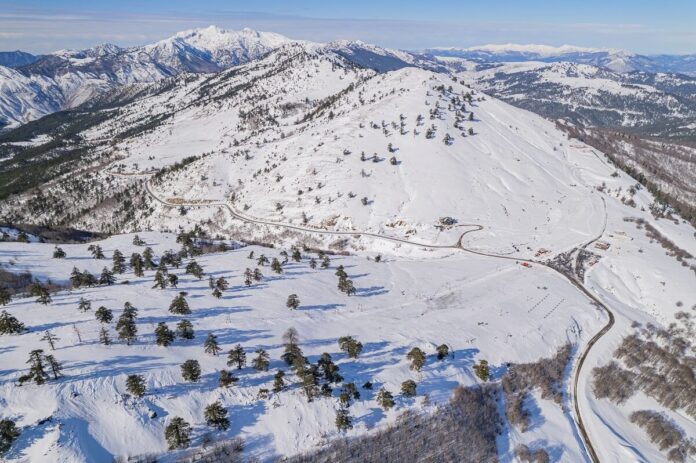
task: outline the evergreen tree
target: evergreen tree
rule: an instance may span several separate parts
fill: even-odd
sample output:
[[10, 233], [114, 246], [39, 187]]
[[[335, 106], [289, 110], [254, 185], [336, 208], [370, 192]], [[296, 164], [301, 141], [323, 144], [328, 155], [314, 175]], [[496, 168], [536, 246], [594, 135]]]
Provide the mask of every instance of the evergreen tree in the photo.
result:
[[356, 400], [360, 399], [360, 394], [356, 386], [353, 382], [348, 383], [343, 384], [341, 392], [339, 396], [339, 400], [343, 406], [350, 406], [352, 400]]
[[130, 260], [130, 264], [136, 277], [141, 277], [145, 275], [143, 270], [144, 264], [142, 256], [138, 253], [133, 253]]
[[186, 274], [190, 274], [200, 280], [203, 276], [203, 270], [201, 266], [194, 260], [191, 260], [187, 265], [185, 269]]
[[141, 246], [145, 245], [145, 242], [136, 234], [133, 239], [132, 242], [133, 245], [137, 246]]
[[261, 255], [257, 260], [257, 265], [262, 266], [263, 266], [268, 263], [269, 263], [269, 260], [265, 255], [261, 254]]
[[96, 277], [86, 270], [84, 270], [81, 274], [81, 286], [91, 287], [96, 285], [98, 281]]
[[388, 410], [392, 408], [395, 404], [392, 393], [385, 389], [386, 388], [381, 388], [376, 397], [377, 402], [384, 410]]
[[158, 270], [155, 274], [154, 280], [155, 284], [154, 283], [153, 289], [159, 288], [160, 289], [165, 289], [167, 285], [167, 279], [162, 271]]
[[181, 315], [190, 314], [191, 311], [185, 297], [187, 293], [185, 292], [180, 292], [173, 300], [170, 305], [169, 310], [171, 313]]
[[442, 344], [437, 347], [436, 352], [437, 350], [437, 358], [438, 360], [442, 360], [448, 357], [449, 355], [449, 348], [446, 344]]
[[276, 273], [278, 274], [282, 274], [283, 270], [282, 269], [281, 263], [279, 262], [277, 258], [274, 258], [271, 265], [271, 269]]
[[339, 265], [336, 270], [335, 274], [339, 279], [343, 278], [347, 278], [347, 274], [344, 269], [344, 267], [343, 265]]
[[124, 273], [125, 269], [125, 259], [122, 253], [117, 249], [113, 251], [112, 260], [112, 269], [114, 273], [119, 274]]
[[281, 391], [284, 387], [285, 385], [284, 378], [285, 374], [283, 370], [279, 370], [275, 373], [274, 378], [273, 391], [277, 393]]
[[242, 369], [246, 364], [246, 354], [243, 348], [239, 343], [234, 348], [229, 351], [227, 365], [232, 366], [236, 365], [238, 369]]
[[173, 274], [168, 274], [167, 278], [168, 280], [169, 285], [175, 288], [177, 287], [178, 283], [178, 279], [177, 275]]
[[221, 277], [217, 279], [215, 283], [215, 287], [221, 291], [224, 291], [228, 289], [229, 285], [228, 281], [223, 277]]
[[100, 306], [95, 312], [95, 316], [97, 320], [101, 323], [105, 323], [106, 324], [110, 323], [113, 319], [113, 314], [111, 310], [103, 306]]
[[147, 270], [151, 270], [155, 268], [155, 264], [153, 260], [154, 254], [152, 248], [148, 247], [143, 251], [142, 258], [143, 256], [143, 264], [145, 269]]
[[66, 257], [66, 255], [65, 251], [61, 248], [57, 246], [55, 246], [53, 253], [53, 258], [60, 259], [62, 259]]
[[82, 312], [86, 312], [90, 310], [91, 310], [91, 302], [81, 297], [78, 304], [78, 310]]
[[346, 293], [348, 296], [353, 295], [357, 292], [353, 284], [352, 280], [351, 280], [344, 277], [343, 278], [339, 278], [338, 287], [338, 289], [342, 292]]
[[303, 359], [296, 359], [296, 363], [294, 365], [296, 369], [296, 373], [301, 380], [301, 387], [307, 398], [308, 402], [312, 402], [314, 398], [318, 396], [320, 391], [318, 387], [319, 373], [317, 367], [314, 365], [306, 365]]
[[321, 267], [322, 268], [329, 268], [330, 266], [330, 260], [328, 256], [324, 256], [322, 260]]
[[200, 378], [201, 374], [201, 370], [199, 362], [196, 360], [186, 360], [181, 366], [181, 373], [184, 380], [191, 382], [198, 382]]
[[111, 339], [106, 328], [103, 325], [100, 330], [99, 336], [99, 340], [101, 344], [106, 345], [110, 345], [111, 343]]
[[169, 328], [165, 322], [159, 322], [155, 331], [156, 344], [160, 346], [166, 347], [172, 344], [175, 336], [173, 331]]
[[248, 254], [248, 259], [249, 259], [253, 260], [254, 258], [254, 251], [250, 251], [249, 256]]
[[25, 330], [24, 324], [20, 322], [17, 318], [11, 315], [6, 311], [3, 310], [0, 314], [0, 335], [9, 334], [19, 334]]
[[253, 358], [252, 364], [253, 368], [260, 371], [268, 371], [270, 363], [270, 357], [267, 351], [261, 348], [256, 350], [257, 357]]
[[116, 327], [119, 339], [126, 341], [127, 345], [130, 345], [137, 336], [137, 327], [135, 321], [137, 314], [137, 310], [128, 301], [124, 305], [124, 309], [117, 322]]
[[22, 231], [21, 230], [18, 234], [17, 238], [17, 242], [25, 243], [29, 243], [29, 238], [26, 232]]
[[417, 393], [416, 390], [417, 386], [414, 380], [407, 380], [401, 383], [401, 393], [406, 397], [415, 397]]
[[255, 268], [253, 274], [253, 279], [258, 282], [259, 280], [260, 282], [263, 278], [263, 276], [262, 274], [258, 268]]
[[287, 300], [286, 303], [286, 307], [293, 310], [297, 309], [300, 305], [300, 301], [297, 295], [296, 294], [292, 294], [290, 295], [289, 295]]
[[336, 415], [335, 422], [336, 426], [339, 431], [344, 431], [352, 428], [352, 418], [348, 411], [348, 408], [341, 407], [336, 411]]
[[30, 366], [27, 374], [20, 376], [19, 383], [22, 384], [27, 381], [33, 380], [38, 385], [44, 384], [49, 377], [45, 371], [43, 349], [37, 349], [31, 351], [29, 355], [29, 359], [27, 362]]
[[176, 333], [179, 338], [189, 340], [194, 339], [194, 332], [192, 324], [189, 320], [184, 319], [177, 323]]
[[205, 408], [204, 415], [207, 425], [219, 430], [223, 431], [228, 429], [230, 425], [229, 420], [227, 416], [228, 412], [222, 405], [218, 400]]
[[238, 378], [234, 377], [231, 373], [226, 370], [222, 370], [220, 371], [219, 382], [218, 380], [219, 387], [228, 387], [238, 381]]
[[9, 292], [6, 288], [0, 288], [0, 305], [6, 305], [10, 303], [11, 301], [11, 296]]
[[37, 297], [36, 302], [45, 305], [47, 305], [52, 302], [52, 298], [50, 296], [48, 289], [39, 282], [34, 282], [29, 288], [29, 294], [32, 296]]
[[425, 364], [426, 360], [426, 355], [419, 347], [415, 347], [407, 354], [407, 358], [411, 361], [410, 369], [420, 371]]
[[475, 374], [478, 378], [485, 382], [490, 378], [490, 372], [489, 365], [487, 360], [481, 360], [478, 364], [473, 366]]
[[316, 269], [317, 265], [317, 262], [315, 258], [311, 258], [309, 264], [311, 269]]
[[20, 432], [13, 421], [8, 419], [2, 419], [0, 422], [0, 457], [9, 451], [12, 445], [19, 436]]
[[146, 391], [146, 387], [144, 377], [140, 375], [134, 374], [128, 376], [126, 380], [126, 388], [129, 393], [135, 397], [140, 398], [144, 395]]
[[294, 365], [298, 358], [304, 358], [301, 350], [298, 344], [299, 340], [299, 337], [296, 329], [291, 327], [284, 333], [283, 338], [285, 345], [284, 352], [281, 358], [289, 365]]
[[244, 283], [246, 286], [250, 286], [252, 284], [253, 274], [250, 268], [246, 268], [245, 272], [244, 273]]
[[54, 351], [55, 349], [55, 343], [60, 339], [48, 330], [46, 330], [43, 337], [39, 340], [43, 341], [47, 341], [51, 350]]
[[116, 282], [113, 272], [106, 267], [104, 267], [101, 273], [99, 280], [99, 284], [104, 285], [112, 285]]
[[204, 351], [215, 356], [222, 350], [217, 341], [217, 336], [210, 332], [204, 342]]
[[323, 353], [318, 361], [318, 365], [321, 370], [323, 375], [325, 379], [328, 383], [337, 383], [343, 380], [343, 377], [338, 373], [340, 368], [333, 362], [330, 353]]
[[212, 293], [213, 297], [217, 298], [217, 299], [221, 298], [223, 294], [222, 293], [219, 288], [214, 288], [214, 289]]
[[283, 261], [282, 263], [283, 265], [287, 263], [288, 261], [288, 253], [284, 250], [280, 252], [281, 257], [283, 257]]
[[294, 248], [292, 252], [292, 257], [293, 261], [298, 262], [302, 261], [301, 260], [301, 254], [299, 249], [298, 248]]
[[52, 355], [45, 355], [45, 359], [51, 371], [54, 380], [56, 380], [62, 376], [62, 366], [60, 362]]
[[211, 290], [215, 288], [215, 280], [213, 276], [211, 275], [209, 275], [208, 283], [209, 287]]
[[178, 448], [187, 448], [190, 444], [190, 439], [191, 427], [182, 417], [174, 417], [166, 427], [165, 430], [165, 438], [168, 444], [170, 450], [174, 450]]
[[363, 347], [362, 343], [356, 340], [351, 336], [345, 336], [339, 338], [338, 343], [340, 349], [347, 354], [349, 358], [353, 358], [354, 359], [358, 357], [362, 351]]
[[79, 288], [82, 284], [82, 274], [77, 267], [73, 267], [72, 272], [71, 270], [70, 282], [72, 287], [75, 288]]
[[104, 259], [105, 257], [103, 253], [103, 251], [100, 245], [93, 244], [89, 246], [88, 247], [88, 251], [90, 251], [94, 259]]

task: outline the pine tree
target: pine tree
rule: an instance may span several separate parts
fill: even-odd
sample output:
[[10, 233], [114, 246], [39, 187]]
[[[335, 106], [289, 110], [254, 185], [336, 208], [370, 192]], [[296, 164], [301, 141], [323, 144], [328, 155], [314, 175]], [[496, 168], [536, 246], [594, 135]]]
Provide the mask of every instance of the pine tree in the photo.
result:
[[270, 357], [267, 351], [260, 348], [255, 351], [258, 356], [253, 359], [252, 364], [253, 368], [260, 371], [268, 371], [270, 363]]
[[411, 361], [410, 369], [420, 371], [425, 364], [426, 360], [426, 355], [419, 347], [415, 347], [407, 354], [407, 358]]
[[473, 367], [475, 373], [478, 378], [485, 382], [490, 378], [490, 371], [489, 366], [487, 360], [481, 360], [478, 364]]
[[213, 297], [214, 297], [218, 299], [222, 297], [222, 293], [219, 288], [214, 288], [213, 292], [212, 293]]
[[339, 431], [344, 431], [352, 428], [352, 418], [348, 411], [348, 408], [341, 407], [336, 411], [336, 415], [335, 422], [336, 426]]
[[219, 387], [228, 387], [238, 381], [238, 378], [234, 377], [231, 373], [226, 370], [222, 370], [221, 369], [218, 383]]
[[229, 420], [227, 416], [228, 412], [222, 405], [218, 400], [205, 408], [204, 415], [207, 425], [219, 430], [223, 431], [228, 429], [230, 425]]
[[133, 245], [137, 246], [141, 246], [145, 245], [145, 242], [136, 234], [133, 239], [132, 242]]
[[250, 286], [252, 284], [253, 274], [250, 268], [246, 268], [245, 272], [244, 273], [244, 283], [246, 286]]
[[281, 264], [278, 260], [277, 258], [274, 258], [271, 264], [271, 268], [274, 272], [278, 274], [282, 274], [283, 272], [283, 270]]
[[50, 296], [48, 289], [39, 282], [34, 282], [29, 288], [29, 294], [32, 296], [37, 297], [36, 302], [45, 305], [47, 305], [52, 302], [52, 298]]
[[339, 278], [338, 287], [338, 289], [342, 292], [346, 293], [348, 296], [353, 295], [357, 292], [353, 284], [352, 280], [342, 277], [343, 278]]
[[19, 378], [19, 383], [22, 384], [27, 381], [32, 380], [38, 385], [43, 385], [48, 378], [47, 374], [45, 371], [43, 349], [37, 349], [31, 351], [29, 355], [29, 360], [26, 362], [30, 365], [29, 372]]
[[263, 276], [262, 274], [258, 268], [255, 268], [253, 274], [253, 279], [258, 282], [259, 280], [260, 282], [263, 278]]
[[171, 313], [181, 315], [190, 314], [191, 311], [185, 297], [187, 293], [185, 292], [180, 292], [179, 295], [174, 298], [170, 305], [169, 310]]
[[339, 279], [343, 278], [347, 278], [347, 274], [344, 269], [344, 267], [343, 265], [339, 265], [336, 270], [335, 274]]
[[0, 305], [6, 305], [10, 303], [11, 301], [11, 296], [9, 292], [6, 288], [0, 288]]
[[91, 310], [91, 302], [81, 297], [78, 304], [78, 310], [82, 312], [86, 312], [90, 310]]
[[51, 350], [54, 351], [55, 349], [55, 343], [60, 339], [48, 330], [46, 330], [43, 337], [39, 340], [43, 341], [47, 341]]
[[159, 270], [156, 271], [154, 279], [155, 285], [154, 283], [153, 289], [159, 288], [160, 289], [165, 289], [167, 285], [167, 280], [163, 272]]
[[143, 269], [144, 263], [142, 257], [139, 253], [133, 253], [130, 260], [130, 264], [136, 277], [141, 277], [145, 275]]
[[52, 373], [54, 381], [55, 380], [62, 376], [62, 366], [60, 362], [52, 355], [45, 355], [45, 359], [48, 365]]
[[204, 351], [215, 356], [222, 350], [217, 341], [217, 336], [212, 333], [209, 333], [204, 343]]
[[179, 338], [189, 340], [194, 339], [194, 332], [192, 324], [189, 320], [184, 319], [177, 323], [176, 333]]
[[190, 439], [191, 427], [182, 417], [173, 417], [169, 424], [165, 427], [165, 438], [168, 444], [170, 450], [174, 450], [178, 448], [187, 448], [190, 444]]
[[3, 310], [0, 314], [0, 335], [9, 334], [19, 334], [25, 330], [24, 324], [20, 322], [17, 318], [11, 315], [6, 311]]
[[381, 388], [376, 397], [377, 402], [384, 410], [388, 410], [392, 408], [395, 404], [392, 393], [385, 389], [386, 388]]
[[330, 266], [330, 260], [328, 256], [324, 256], [322, 260], [321, 267], [322, 268], [329, 268]]
[[339, 399], [342, 405], [347, 407], [351, 405], [351, 400], [356, 400], [360, 399], [360, 394], [356, 386], [353, 382], [348, 383], [344, 383], [340, 394]]
[[75, 288], [79, 288], [82, 284], [82, 274], [77, 267], [73, 267], [72, 272], [71, 270], [70, 282], [72, 287]]
[[125, 269], [125, 259], [122, 253], [117, 249], [113, 251], [112, 260], [112, 269], [115, 274], [120, 274], [124, 273]]
[[294, 365], [298, 358], [304, 358], [301, 350], [298, 344], [299, 338], [296, 328], [291, 327], [284, 333], [283, 338], [285, 345], [284, 352], [282, 355], [282, 359], [290, 366]]
[[90, 251], [94, 259], [104, 259], [105, 257], [103, 253], [103, 251], [100, 245], [97, 245], [93, 244], [89, 246], [88, 247], [88, 251]]
[[269, 260], [265, 255], [261, 254], [261, 255], [257, 260], [257, 265], [262, 266], [263, 266], [268, 263], [269, 263]]
[[292, 257], [293, 261], [298, 262], [302, 261], [301, 260], [301, 254], [299, 249], [298, 248], [294, 248], [292, 252]]
[[100, 306], [95, 312], [95, 316], [97, 320], [101, 323], [105, 323], [106, 324], [110, 323], [113, 319], [113, 314], [111, 310], [103, 306]]
[[99, 280], [99, 284], [104, 285], [112, 285], [116, 282], [113, 272], [106, 267], [104, 267], [101, 273]]
[[249, 256], [248, 254], [248, 259], [249, 259], [253, 260], [254, 258], [254, 251], [250, 251]]
[[273, 391], [277, 393], [281, 391], [284, 387], [285, 385], [284, 378], [285, 374], [283, 370], [279, 370], [275, 373], [274, 378]]
[[168, 280], [169, 285], [175, 288], [177, 287], [178, 283], [178, 276], [174, 274], [168, 274], [167, 278]]
[[128, 376], [126, 380], [126, 388], [129, 393], [137, 398], [141, 398], [146, 392], [146, 387], [144, 377], [140, 375], [134, 374]]
[[111, 339], [106, 328], [103, 325], [100, 330], [99, 336], [99, 340], [101, 344], [106, 345], [110, 345], [111, 343]]
[[401, 393], [406, 397], [412, 397], [416, 396], [417, 392], [416, 393], [417, 386], [414, 380], [407, 380], [401, 383]]
[[159, 322], [155, 330], [156, 344], [160, 346], [166, 347], [172, 344], [175, 336], [173, 331], [169, 328], [165, 322]]
[[232, 366], [236, 365], [238, 369], [242, 369], [246, 364], [246, 354], [243, 348], [239, 343], [234, 348], [229, 351], [227, 365]]
[[53, 253], [53, 258], [60, 259], [62, 259], [66, 257], [66, 255], [65, 251], [61, 248], [57, 246], [55, 246]]
[[152, 248], [148, 247], [143, 251], [143, 264], [145, 269], [147, 270], [151, 270], [155, 268], [155, 265], [153, 259], [153, 252]]
[[201, 266], [194, 260], [192, 260], [192, 261], [188, 263], [185, 269], [186, 274], [190, 274], [200, 280], [203, 276], [203, 270]]
[[137, 338], [137, 327], [135, 321], [137, 314], [137, 310], [128, 301], [124, 305], [124, 309], [117, 322], [116, 327], [119, 339], [125, 340], [128, 346]]
[[20, 435], [20, 432], [13, 421], [8, 419], [2, 419], [0, 422], [0, 456], [4, 455], [8, 451], [9, 451], [12, 445]]
[[288, 261], [288, 255], [287, 251], [284, 251], [284, 250], [280, 252], [281, 257], [283, 257], [283, 261], [282, 263], [283, 265], [287, 263]]
[[96, 285], [98, 281], [96, 277], [86, 270], [84, 270], [81, 274], [81, 286], [91, 287]]
[[351, 336], [345, 336], [339, 338], [338, 343], [339, 347], [343, 352], [347, 353], [348, 357], [354, 359], [358, 357], [362, 351], [363, 347], [362, 343], [356, 340]]
[[448, 357], [449, 355], [449, 348], [447, 345], [443, 344], [438, 346], [436, 350], [437, 352], [437, 358], [438, 360], [442, 360]]
[[315, 258], [311, 258], [309, 264], [311, 269], [316, 269], [317, 265], [317, 262]]
[[216, 280], [215, 284], [215, 288], [219, 289], [220, 291], [224, 291], [228, 289], [229, 285], [228, 281], [223, 277], [221, 277]]
[[323, 375], [325, 379], [328, 383], [337, 383], [343, 380], [343, 377], [338, 373], [340, 368], [333, 362], [330, 353], [323, 353], [318, 361], [318, 367], [321, 368]]
[[307, 398], [308, 402], [312, 402], [314, 398], [318, 396], [320, 392], [318, 386], [319, 375], [317, 367], [314, 365], [306, 365], [304, 360], [296, 359], [295, 367], [296, 369], [296, 373], [301, 380], [301, 387]]
[[287, 300], [286, 303], [286, 307], [287, 307], [292, 310], [296, 310], [300, 305], [300, 301], [297, 295], [296, 294], [293, 294], [289, 295]]
[[181, 371], [183, 379], [190, 382], [198, 382], [200, 378], [201, 374], [201, 370], [199, 362], [196, 360], [186, 360], [181, 366]]
[[215, 280], [213, 276], [211, 275], [209, 275], [208, 283], [209, 287], [211, 290], [215, 288]]

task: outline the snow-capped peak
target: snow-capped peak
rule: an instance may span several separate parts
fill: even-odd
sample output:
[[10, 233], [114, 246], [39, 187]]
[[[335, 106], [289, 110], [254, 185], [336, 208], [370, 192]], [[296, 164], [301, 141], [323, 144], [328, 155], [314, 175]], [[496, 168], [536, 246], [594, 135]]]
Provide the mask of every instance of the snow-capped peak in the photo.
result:
[[483, 51], [493, 53], [507, 53], [512, 52], [534, 54], [547, 57], [571, 53], [580, 53], [613, 52], [618, 50], [582, 47], [570, 45], [555, 46], [536, 44], [519, 44], [510, 43], [506, 44], [490, 44], [470, 47], [465, 49], [468, 51]]

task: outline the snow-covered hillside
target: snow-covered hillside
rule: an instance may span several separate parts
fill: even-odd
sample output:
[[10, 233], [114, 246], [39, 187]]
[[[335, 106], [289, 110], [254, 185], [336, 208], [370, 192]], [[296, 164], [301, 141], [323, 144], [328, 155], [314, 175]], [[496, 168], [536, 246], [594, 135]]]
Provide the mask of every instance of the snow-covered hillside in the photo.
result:
[[[560, 368], [557, 394], [533, 386], [519, 395], [500, 388], [500, 432], [494, 442], [500, 461], [515, 461], [518, 443], [546, 451], [557, 462], [591, 461], [589, 442], [601, 461], [665, 461], [664, 454], [629, 417], [634, 411], [656, 410], [693, 436], [696, 425], [681, 405], [671, 409], [643, 391], [621, 404], [595, 396], [591, 370], [608, 362], [623, 338], [642, 326], [669, 327], [696, 304], [694, 230], [604, 156], [540, 117], [471, 88], [469, 77], [402, 66], [380, 73], [347, 54], [351, 44], [287, 43], [248, 63], [211, 75], [181, 75], [127, 97], [74, 114], [74, 118], [34, 124], [0, 146], [9, 156], [0, 173], [26, 172], [25, 189], [2, 200], [0, 212], [8, 222], [68, 226], [117, 234], [99, 243], [108, 259], [117, 248], [127, 256], [142, 249], [128, 232], [138, 231], [158, 257], [179, 246], [173, 234], [196, 227], [228, 241], [272, 244], [194, 256], [207, 275], [200, 281], [174, 265], [167, 270], [179, 278], [178, 288], [153, 289], [155, 271], [117, 275], [118, 283], [58, 292], [47, 307], [28, 297], [16, 297], [6, 309], [29, 327], [29, 332], [0, 338], [0, 400], [3, 416], [17, 421], [24, 431], [8, 456], [14, 460], [86, 461], [165, 451], [164, 428], [178, 415], [193, 426], [193, 445], [203, 444], [206, 432], [217, 438], [244, 437], [247, 453], [266, 461], [313, 450], [336, 438], [361, 436], [395, 422], [402, 411], [433, 412], [460, 385], [475, 385], [482, 358], [491, 363], [492, 383], [498, 384], [514, 364], [552, 357], [559, 348], [570, 342], [570, 364]], [[308, 403], [298, 377], [281, 360], [284, 331], [296, 327], [302, 350], [312, 363], [328, 352], [347, 382], [373, 382], [349, 408], [354, 428], [340, 433], [334, 426], [340, 390]], [[50, 259], [54, 246], [42, 243], [1, 243], [3, 270], [32, 272], [38, 279], [65, 282], [73, 266], [98, 274], [110, 261], [90, 258], [87, 244], [65, 245], [66, 259]], [[204, 353], [202, 343], [209, 333], [216, 334], [225, 352], [240, 343], [251, 360], [258, 347], [270, 352], [271, 371], [241, 370], [233, 387], [216, 387], [227, 358]], [[60, 338], [52, 355], [64, 363], [65, 378], [16, 387], [30, 350], [49, 345], [40, 339], [48, 329]], [[138, 341], [101, 346], [94, 309], [102, 304], [119, 316], [126, 301], [138, 308]], [[179, 291], [186, 291], [196, 338], [165, 347], [156, 345], [153, 333], [160, 321], [173, 327], [181, 318], [167, 309]], [[229, 413], [232, 426], [225, 432], [210, 431], [202, 410], [217, 399]], [[278, 274], [248, 258], [249, 252], [281, 260], [292, 245], [304, 250]], [[148, 391], [142, 399], [124, 397], [126, 375], [143, 374]], [[352, 360], [338, 349], [337, 339], [348, 334], [363, 342], [364, 353]], [[189, 358], [200, 361], [203, 377], [197, 385], [182, 380], [180, 365]], [[342, 252], [331, 258], [330, 269], [312, 268], [313, 248]], [[429, 355], [421, 372], [411, 371], [406, 354], [417, 346]], [[350, 297], [337, 289], [337, 266], [342, 264], [356, 291]], [[386, 412], [375, 401], [382, 386], [396, 394], [396, 407]], [[206, 276], [230, 281], [220, 298], [214, 297]], [[271, 393], [276, 369], [286, 369], [287, 389]], [[403, 380], [417, 381], [417, 398], [397, 395]], [[265, 278], [245, 285], [245, 269], [258, 266]], [[435, 361], [435, 348], [444, 342], [455, 358]], [[92, 300], [93, 311], [78, 311], [80, 297]], [[297, 311], [285, 306], [291, 293], [301, 299]], [[50, 137], [60, 123], [61, 143]]]

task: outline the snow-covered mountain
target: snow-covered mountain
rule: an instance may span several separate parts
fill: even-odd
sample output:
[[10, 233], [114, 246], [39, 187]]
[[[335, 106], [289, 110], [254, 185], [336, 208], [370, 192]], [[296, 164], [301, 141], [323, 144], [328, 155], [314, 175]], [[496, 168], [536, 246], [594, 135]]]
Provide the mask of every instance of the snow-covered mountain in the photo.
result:
[[[230, 31], [211, 26], [207, 28], [181, 32], [165, 40], [140, 47], [123, 48], [110, 44], [99, 45], [85, 50], [62, 50], [41, 57], [32, 63], [16, 68], [25, 78], [6, 70], [0, 71], [0, 127], [13, 127], [61, 109], [73, 108], [121, 85], [152, 82], [182, 73], [205, 73], [216, 72], [258, 57], [290, 40], [278, 34], [244, 29], [240, 31]], [[41, 91], [31, 92], [36, 86], [27, 85], [26, 81], [42, 81]], [[59, 90], [48, 92], [43, 90], [47, 85]], [[15, 87], [20, 91], [20, 95], [13, 95]]]
[[678, 138], [694, 138], [696, 133], [691, 125], [696, 119], [696, 78], [678, 74], [657, 74], [642, 72], [619, 73], [595, 65], [566, 62], [549, 63], [537, 62], [518, 62], [476, 66], [461, 73], [483, 91], [552, 119], [565, 119], [584, 126], [628, 129], [655, 136]]
[[643, 55], [620, 49], [608, 49], [579, 47], [568, 45], [557, 47], [542, 45], [503, 44], [497, 45], [493, 44], [463, 48], [435, 48], [424, 50], [424, 53], [431, 56], [456, 57], [482, 63], [524, 62], [531, 61], [548, 62], [569, 62], [579, 64], [589, 64], [622, 73], [636, 71], [680, 73], [696, 75], [696, 55]]
[[0, 66], [11, 67], [18, 67], [30, 64], [34, 62], [41, 57], [29, 53], [18, 50], [15, 51], [10, 51], [6, 52], [0, 51]]
[[[190, 458], [182, 449], [168, 453], [163, 431], [176, 415], [192, 425], [191, 444], [197, 448], [209, 440], [245, 438], [244, 452], [264, 462], [315, 450], [348, 436], [352, 442], [394, 424], [442, 410], [456, 386], [495, 388], [486, 421], [495, 431], [481, 437], [495, 460], [516, 461], [520, 444], [564, 462], [589, 460], [575, 417], [576, 403], [601, 461], [664, 461], [664, 454], [629, 417], [635, 410], [656, 409], [692, 436], [696, 426], [683, 407], [663, 407], [651, 396], [636, 394], [619, 403], [595, 397], [591, 368], [605, 365], [623, 337], [642, 327], [689, 327], [682, 305], [693, 305], [694, 228], [659, 207], [654, 196], [589, 146], [559, 130], [553, 122], [472, 89], [473, 76], [440, 73], [410, 65], [410, 57], [355, 43], [323, 44], [289, 42], [243, 64], [212, 74], [181, 74], [114, 93], [68, 113], [54, 114], [0, 136], [0, 215], [6, 222], [74, 227], [117, 234], [99, 243], [108, 258], [118, 249], [126, 256], [144, 251], [126, 232], [138, 232], [157, 257], [182, 246], [173, 232], [194, 229], [236, 246], [242, 241], [266, 245], [183, 257], [181, 268], [167, 265], [179, 287], [153, 288], [154, 268], [138, 276], [129, 268], [116, 276], [119, 284], [76, 288], [53, 293], [54, 305], [46, 307], [31, 297], [16, 297], [5, 309], [27, 325], [28, 332], [0, 337], [0, 400], [3, 416], [16, 421], [23, 432], [6, 457], [13, 461], [101, 461], [155, 453], [159, 462]], [[99, 274], [110, 261], [92, 258], [87, 244], [66, 245], [64, 259], [52, 259], [53, 244], [0, 243], [6, 271], [31, 271], [37, 278], [66, 284], [73, 267]], [[360, 393], [341, 403], [341, 382], [320, 378], [323, 391], [309, 402], [305, 396], [312, 387], [281, 359], [288, 327], [297, 328], [303, 353], [313, 365], [330, 354], [346, 383], [353, 382]], [[50, 349], [42, 337], [48, 329], [60, 339], [51, 354], [63, 363], [63, 378], [16, 386], [32, 348]], [[167, 308], [180, 291], [186, 292], [195, 339], [176, 338], [169, 346], [156, 345], [154, 332], [161, 322], [174, 329], [183, 317]], [[137, 307], [138, 339], [128, 344], [118, 339], [114, 324], [95, 321], [95, 309], [102, 304], [119, 317], [126, 301]], [[229, 366], [225, 353], [239, 344], [251, 361], [261, 348], [269, 354], [270, 369]], [[520, 394], [500, 385], [513, 363], [527, 363], [529, 383]], [[212, 431], [202, 410], [217, 401], [229, 412], [230, 428]], [[220, 296], [185, 269], [193, 257], [212, 278], [228, 280]], [[300, 251], [299, 259], [282, 264], [280, 274], [256, 261], [262, 255], [282, 261], [281, 249]], [[357, 359], [341, 351], [336, 340], [348, 334], [364, 344]], [[198, 359], [202, 375], [199, 382], [185, 382], [180, 365]], [[141, 374], [147, 391], [141, 399], [127, 392], [126, 377]], [[338, 264], [354, 283], [355, 294], [349, 296], [336, 289]], [[568, 360], [545, 367], [531, 362], [550, 357], [569, 342]], [[415, 346], [427, 353], [424, 366], [416, 371], [406, 356]], [[336, 430], [336, 413], [343, 405], [352, 418], [352, 429]], [[209, 334], [216, 336], [224, 355], [205, 353], [202, 344]], [[395, 405], [385, 411], [377, 399], [381, 387], [394, 393]], [[580, 356], [601, 328], [609, 329], [579, 367]], [[322, 271], [312, 248], [335, 253]], [[232, 386], [218, 387], [223, 368], [239, 379]], [[261, 280], [245, 283], [245, 268], [260, 267]], [[417, 382], [417, 397], [398, 392], [408, 380]], [[490, 362], [490, 379], [477, 376], [482, 360]], [[275, 373], [284, 369], [284, 386], [274, 392]], [[78, 311], [80, 297], [92, 301], [94, 310]], [[446, 345], [451, 355], [437, 361], [435, 348]], [[302, 300], [295, 311], [286, 306], [290, 293]], [[102, 327], [115, 343], [100, 344]], [[600, 302], [612, 307], [612, 317], [598, 309]]]

